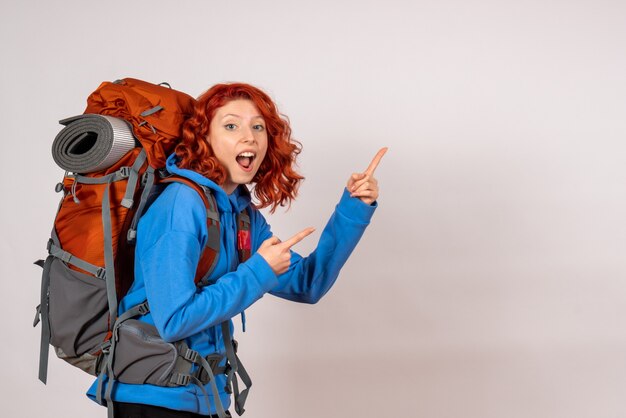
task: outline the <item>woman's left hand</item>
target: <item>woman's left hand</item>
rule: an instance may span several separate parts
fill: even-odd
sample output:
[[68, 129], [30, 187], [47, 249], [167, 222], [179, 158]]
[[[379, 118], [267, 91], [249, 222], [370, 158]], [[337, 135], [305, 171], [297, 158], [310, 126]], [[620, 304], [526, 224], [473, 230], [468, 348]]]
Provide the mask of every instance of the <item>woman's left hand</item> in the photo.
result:
[[356, 197], [370, 206], [379, 196], [379, 189], [377, 180], [374, 176], [374, 172], [379, 164], [382, 158], [388, 149], [386, 147], [379, 150], [368, 167], [365, 172], [352, 174], [346, 186], [352, 197]]

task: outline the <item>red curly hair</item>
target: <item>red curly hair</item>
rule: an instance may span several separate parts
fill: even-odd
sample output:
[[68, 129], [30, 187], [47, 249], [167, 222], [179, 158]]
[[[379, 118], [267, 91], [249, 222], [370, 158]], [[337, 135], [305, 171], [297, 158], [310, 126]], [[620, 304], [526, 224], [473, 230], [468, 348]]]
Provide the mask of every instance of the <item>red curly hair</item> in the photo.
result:
[[255, 185], [253, 192], [258, 201], [257, 208], [271, 207], [272, 214], [278, 206], [289, 205], [296, 196], [300, 181], [305, 178], [293, 169], [297, 155], [301, 152], [301, 143], [291, 138], [291, 129], [287, 117], [279, 113], [275, 104], [268, 95], [256, 87], [242, 83], [232, 83], [230, 84], [217, 84], [198, 97], [194, 107], [194, 114], [184, 122], [181, 142], [174, 148], [179, 160], [178, 167], [196, 171], [220, 185], [224, 183], [227, 175], [225, 169], [215, 156], [213, 150], [206, 139], [209, 133], [210, 123], [218, 108], [233, 100], [245, 99], [253, 102], [265, 120], [268, 137], [268, 149], [265, 157], [252, 181]]

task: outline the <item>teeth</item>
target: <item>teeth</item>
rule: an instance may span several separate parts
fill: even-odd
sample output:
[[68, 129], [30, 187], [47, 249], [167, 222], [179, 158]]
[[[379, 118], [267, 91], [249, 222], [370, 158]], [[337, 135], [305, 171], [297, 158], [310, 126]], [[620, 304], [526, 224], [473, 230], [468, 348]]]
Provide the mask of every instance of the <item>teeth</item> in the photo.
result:
[[251, 158], [255, 156], [255, 154], [251, 152], [244, 152], [240, 154], [237, 156], [242, 157], [249, 157]]

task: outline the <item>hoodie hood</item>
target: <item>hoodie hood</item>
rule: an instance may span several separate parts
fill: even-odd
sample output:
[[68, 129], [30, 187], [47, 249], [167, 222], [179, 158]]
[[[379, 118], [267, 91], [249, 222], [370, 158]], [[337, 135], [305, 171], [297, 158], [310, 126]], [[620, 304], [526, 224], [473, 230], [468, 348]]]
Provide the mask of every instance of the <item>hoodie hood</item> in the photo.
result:
[[204, 176], [192, 170], [179, 168], [177, 164], [179, 160], [175, 153], [169, 156], [166, 162], [166, 169], [169, 173], [190, 179], [200, 185], [208, 187], [213, 191], [219, 208], [226, 212], [240, 212], [250, 205], [251, 201], [251, 197], [248, 188], [244, 185], [239, 185], [232, 194], [228, 195], [218, 184]]

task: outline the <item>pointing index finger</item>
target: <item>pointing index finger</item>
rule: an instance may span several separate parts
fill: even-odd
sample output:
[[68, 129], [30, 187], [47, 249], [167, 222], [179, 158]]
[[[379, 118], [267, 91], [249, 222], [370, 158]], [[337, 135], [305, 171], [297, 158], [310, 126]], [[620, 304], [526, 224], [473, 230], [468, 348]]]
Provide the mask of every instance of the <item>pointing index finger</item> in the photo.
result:
[[385, 147], [379, 150], [369, 165], [365, 172], [366, 174], [371, 176], [374, 172], [379, 164], [383, 156], [384, 156], [388, 149], [389, 148]]
[[282, 242], [280, 245], [287, 246], [285, 247], [290, 248], [296, 244], [315, 231], [315, 228], [309, 227], [310, 228], [306, 228], [293, 236], [287, 240]]

